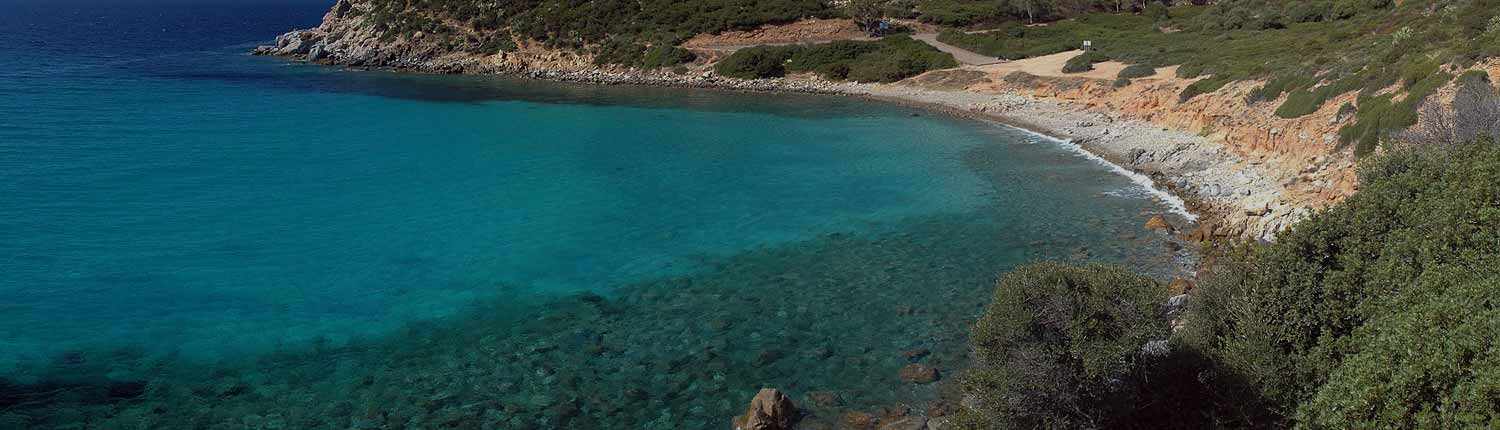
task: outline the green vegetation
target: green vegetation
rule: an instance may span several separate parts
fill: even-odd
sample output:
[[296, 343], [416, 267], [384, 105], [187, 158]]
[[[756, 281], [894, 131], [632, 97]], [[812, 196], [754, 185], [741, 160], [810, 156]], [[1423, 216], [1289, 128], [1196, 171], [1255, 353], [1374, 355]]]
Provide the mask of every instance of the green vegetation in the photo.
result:
[[[1449, 82], [1453, 75], [1443, 73], [1443, 65], [1466, 67], [1500, 52], [1500, 0], [1445, 0], [1399, 3], [1388, 0], [1246, 0], [1203, 6], [1185, 6], [1136, 14], [1091, 13], [1087, 14], [1056, 13], [1048, 16], [1074, 16], [1042, 26], [1024, 26], [1015, 17], [979, 34], [953, 30], [940, 34], [941, 41], [1009, 60], [1076, 50], [1084, 40], [1093, 41], [1098, 57], [1157, 68], [1179, 64], [1178, 77], [1206, 78], [1186, 88], [1179, 97], [1185, 101], [1238, 81], [1260, 80], [1267, 83], [1248, 97], [1251, 104], [1286, 97], [1275, 112], [1283, 118], [1297, 118], [1317, 111], [1337, 95], [1359, 92], [1358, 110], [1357, 122], [1341, 132], [1342, 140], [1365, 154], [1411, 123], [1416, 107], [1437, 88]], [[1063, 11], [1071, 10], [1055, 3], [1046, 10]]]
[[1202, 293], [1189, 318], [1195, 321], [1194, 341], [1214, 352], [1215, 357], [1259, 385], [1263, 396], [1275, 410], [1306, 428], [1490, 428], [1500, 419], [1498, 365], [1495, 304], [1500, 303], [1500, 216], [1500, 146], [1483, 142], [1448, 148], [1408, 147], [1366, 162], [1361, 172], [1364, 187], [1351, 199], [1301, 224], [1272, 246], [1246, 251], [1241, 261], [1216, 271], [1201, 284]]
[[1136, 64], [1128, 66], [1120, 71], [1117, 78], [1126, 79], [1134, 79], [1154, 76], [1156, 72], [1155, 68], [1145, 65]]
[[[1149, 16], [1160, 16], [1166, 8], [1154, 1], [1079, 0], [919, 0], [911, 2], [910, 12], [903, 16], [910, 18], [916, 18], [924, 22], [943, 25], [966, 27], [1017, 21], [1042, 22], [1077, 16], [1096, 11], [1113, 12], [1117, 13], [1143, 11]], [[898, 1], [891, 3], [905, 3]]]
[[1166, 290], [1151, 279], [1120, 268], [1099, 266], [1071, 267], [1050, 262], [1022, 267], [1006, 275], [999, 283], [992, 304], [974, 328], [972, 341], [981, 365], [963, 381], [967, 391], [979, 395], [979, 401], [988, 407], [967, 413], [959, 421], [969, 428], [1096, 428], [1136, 408], [1137, 392], [1144, 379], [1140, 348], [1150, 340], [1166, 339], [1168, 330], [1163, 313]]
[[926, 44], [903, 35], [897, 35], [870, 42], [842, 41], [812, 45], [768, 46], [741, 49], [716, 65], [716, 71], [721, 75], [745, 79], [779, 77], [791, 72], [812, 72], [830, 80], [852, 80], [862, 82], [893, 82], [931, 70], [956, 67], [957, 63], [950, 54], [943, 53]]
[[960, 429], [1038, 428], [1473, 429], [1500, 427], [1500, 186], [1500, 146], [1489, 139], [1500, 119], [1500, 92], [1473, 75], [1460, 98], [1465, 115], [1437, 117], [1447, 123], [1425, 124], [1421, 130], [1449, 131], [1488, 122], [1459, 133], [1479, 140], [1454, 140], [1446, 133], [1411, 133], [1385, 153], [1362, 161], [1360, 191], [1345, 201], [1302, 222], [1269, 245], [1243, 244], [1218, 248], [1187, 305], [1184, 329], [1172, 335], [1170, 353], [1151, 354], [1149, 342], [1159, 335], [1162, 286], [1116, 271], [1049, 264], [1029, 267], [1006, 276], [971, 340], [984, 365], [966, 377], [965, 389], [981, 406], [956, 420]]
[[1093, 55], [1089, 53], [1083, 53], [1069, 59], [1062, 68], [1062, 73], [1080, 73], [1094, 70], [1093, 63], [1105, 61], [1105, 59], [1099, 56]]
[[411, 37], [421, 31], [425, 37], [439, 37], [448, 48], [491, 54], [503, 48], [511, 32], [523, 39], [539, 41], [556, 48], [591, 49], [601, 64], [618, 64], [649, 68], [669, 66], [692, 60], [682, 51], [668, 49], [696, 34], [755, 28], [762, 25], [789, 22], [804, 18], [832, 16], [835, 12], [818, 0], [711, 0], [677, 1], [668, 0], [579, 2], [560, 0], [372, 0], [373, 8], [365, 20], [388, 41], [400, 37]]

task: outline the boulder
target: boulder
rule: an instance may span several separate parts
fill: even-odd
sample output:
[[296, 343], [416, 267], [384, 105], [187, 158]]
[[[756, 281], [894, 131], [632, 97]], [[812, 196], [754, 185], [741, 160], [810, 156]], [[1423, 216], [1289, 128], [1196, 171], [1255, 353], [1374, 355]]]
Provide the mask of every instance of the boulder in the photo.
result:
[[900, 369], [899, 375], [902, 382], [912, 384], [926, 384], [935, 382], [941, 378], [940, 373], [937, 368], [921, 364], [910, 364]]
[[324, 48], [325, 44], [319, 43], [313, 46], [309, 51], [307, 55], [307, 61], [318, 61], [327, 58], [327, 53]]
[[787, 396], [778, 390], [770, 388], [760, 390], [752, 400], [749, 407], [744, 415], [735, 418], [734, 425], [736, 430], [790, 430], [795, 422], [799, 415], [797, 408]]
[[1144, 228], [1148, 230], [1158, 230], [1168, 232], [1172, 231], [1173, 229], [1172, 225], [1161, 215], [1154, 215], [1145, 223]]

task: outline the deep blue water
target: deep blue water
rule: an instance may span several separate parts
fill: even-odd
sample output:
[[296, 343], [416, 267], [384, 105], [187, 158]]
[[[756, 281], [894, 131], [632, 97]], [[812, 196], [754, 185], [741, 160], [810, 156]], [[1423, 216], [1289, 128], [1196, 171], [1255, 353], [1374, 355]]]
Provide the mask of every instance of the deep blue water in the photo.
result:
[[[532, 315], [519, 321], [550, 319], [547, 301], [585, 290], [617, 300], [626, 312], [611, 333], [640, 342], [713, 342], [713, 335], [639, 331], [672, 326], [671, 318], [706, 320], [856, 306], [930, 306], [921, 326], [847, 312], [818, 313], [798, 337], [836, 343], [842, 339], [908, 338], [849, 350], [867, 354], [932, 342], [961, 361], [962, 328], [986, 300], [995, 275], [1016, 263], [1044, 258], [1107, 260], [1167, 273], [1174, 269], [1161, 240], [1139, 230], [1144, 214], [1168, 209], [1126, 178], [1063, 147], [1012, 129], [847, 98], [552, 84], [491, 77], [423, 76], [311, 66], [243, 54], [287, 29], [316, 25], [327, 5], [314, 2], [288, 5], [0, 5], [0, 349], [0, 379], [32, 384], [90, 376], [151, 383], [147, 397], [171, 398], [169, 370], [366, 340], [346, 351], [396, 348], [418, 357], [462, 354], [465, 347], [424, 347], [413, 321], [456, 321], [452, 330], [503, 344], [529, 345], [530, 337], [495, 340], [484, 333], [510, 333], [505, 319], [479, 330], [468, 312]], [[742, 405], [753, 385], [804, 374], [724, 372], [733, 387], [654, 406], [672, 426], [694, 427]], [[727, 297], [785, 295], [778, 287], [810, 295], [770, 307], [712, 308]], [[0, 400], [0, 423], [56, 424], [57, 412], [12, 411]], [[525, 335], [603, 330], [587, 320], [558, 319]], [[792, 370], [829, 359], [791, 354], [778, 361]], [[501, 423], [558, 423], [506, 409]], [[312, 352], [310, 362], [333, 366], [362, 359]], [[890, 389], [871, 400], [931, 395]], [[883, 362], [841, 366], [864, 373], [886, 368]], [[560, 367], [587, 372], [600, 365], [581, 359]], [[287, 397], [316, 384], [283, 381]], [[323, 387], [319, 393], [348, 399], [352, 389]], [[850, 390], [879, 388], [842, 375]], [[192, 410], [162, 422], [213, 415]], [[670, 302], [676, 290], [702, 301]], [[261, 368], [257, 380], [276, 379], [276, 369]], [[132, 350], [129, 359], [101, 351]], [[568, 390], [537, 388], [551, 397]]]

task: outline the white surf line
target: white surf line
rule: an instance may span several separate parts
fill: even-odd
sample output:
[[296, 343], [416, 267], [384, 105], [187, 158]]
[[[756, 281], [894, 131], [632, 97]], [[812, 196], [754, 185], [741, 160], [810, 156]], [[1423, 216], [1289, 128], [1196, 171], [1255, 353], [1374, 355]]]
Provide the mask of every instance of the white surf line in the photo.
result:
[[1124, 176], [1170, 207], [1171, 211], [1195, 223], [1199, 217], [1187, 210], [1185, 201], [1179, 197], [1156, 187], [1155, 183], [1147, 176], [1115, 164], [1085, 149], [1071, 140], [1058, 138], [1031, 130], [1006, 124], [996, 123], [1003, 126], [1014, 129], [1040, 139], [1053, 142], [1076, 154], [1108, 167], [1113, 172]]

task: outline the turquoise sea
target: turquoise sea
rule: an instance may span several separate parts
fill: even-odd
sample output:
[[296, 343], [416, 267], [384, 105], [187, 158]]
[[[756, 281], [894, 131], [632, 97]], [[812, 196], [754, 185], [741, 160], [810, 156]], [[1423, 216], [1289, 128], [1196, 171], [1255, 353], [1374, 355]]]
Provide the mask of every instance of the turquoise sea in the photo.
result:
[[782, 387], [800, 402], [811, 392], [834, 392], [841, 401], [811, 407], [813, 421], [846, 411], [939, 404], [945, 384], [902, 384], [896, 371], [913, 359], [940, 368], [951, 381], [966, 362], [965, 329], [985, 305], [998, 274], [1025, 261], [1052, 259], [1116, 262], [1168, 277], [1182, 268], [1176, 246], [1140, 228], [1147, 215], [1170, 210], [1140, 185], [1061, 144], [1015, 129], [845, 97], [556, 84], [494, 77], [431, 76], [339, 69], [244, 55], [282, 31], [315, 25], [328, 4], [178, 5], [0, 4], [0, 428], [725, 428], [760, 386]]

